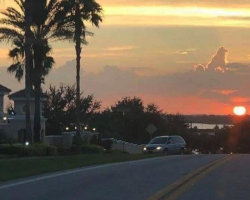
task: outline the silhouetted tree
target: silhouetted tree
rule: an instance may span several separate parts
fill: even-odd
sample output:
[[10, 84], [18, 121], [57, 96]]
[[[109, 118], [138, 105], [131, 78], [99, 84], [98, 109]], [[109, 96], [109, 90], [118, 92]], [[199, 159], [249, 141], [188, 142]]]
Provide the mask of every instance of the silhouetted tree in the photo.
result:
[[[76, 86], [67, 86], [61, 85], [58, 89], [54, 86], [50, 86], [49, 90], [46, 93], [48, 99], [44, 107], [44, 115], [47, 119], [46, 126], [46, 130], [47, 134], [60, 134], [65, 131], [65, 127], [69, 127], [70, 129], [75, 131], [75, 115], [76, 107], [75, 103], [76, 93]], [[81, 117], [80, 122], [84, 124], [89, 124], [89, 121], [93, 118], [94, 114], [100, 110], [101, 104], [100, 102], [94, 99], [93, 95], [89, 95], [85, 97], [81, 95], [80, 102], [80, 109]]]
[[61, 10], [62, 12], [57, 15], [61, 21], [60, 26], [62, 25], [69, 30], [73, 31], [74, 35], [73, 40], [75, 44], [76, 56], [76, 92], [77, 90], [76, 99], [76, 112], [77, 140], [77, 144], [78, 150], [80, 147], [80, 127], [81, 113], [80, 109], [81, 104], [80, 95], [80, 76], [81, 60], [82, 44], [87, 44], [86, 39], [86, 34], [92, 35], [92, 33], [86, 31], [85, 22], [89, 22], [96, 27], [99, 27], [100, 22], [102, 22], [102, 7], [94, 0], [62, 0], [60, 3]]

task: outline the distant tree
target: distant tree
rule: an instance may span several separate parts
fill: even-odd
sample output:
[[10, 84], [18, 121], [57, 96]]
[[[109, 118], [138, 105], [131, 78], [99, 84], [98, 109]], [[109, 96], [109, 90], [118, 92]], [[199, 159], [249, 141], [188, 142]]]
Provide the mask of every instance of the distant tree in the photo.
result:
[[[60, 134], [65, 131], [65, 127], [69, 127], [73, 130], [75, 130], [75, 113], [76, 107], [75, 103], [76, 93], [76, 86], [67, 86], [61, 85], [58, 89], [54, 86], [50, 86], [49, 90], [46, 93], [48, 99], [44, 107], [44, 116], [48, 119], [46, 123], [46, 128], [47, 134]], [[80, 122], [87, 125], [95, 113], [99, 112], [101, 106], [101, 102], [95, 100], [92, 94], [85, 97], [81, 95], [80, 102], [81, 102], [80, 106], [81, 118]]]
[[162, 110], [159, 110], [159, 106], [158, 106], [154, 103], [149, 103], [145, 109], [147, 113], [158, 114], [162, 114]]
[[[185, 122], [183, 121], [179, 122], [178, 120], [183, 118], [178, 118], [173, 122], [170, 123], [174, 126], [170, 129], [169, 123], [166, 119], [165, 114], [160, 110], [158, 106], [154, 104], [150, 104], [145, 107], [141, 98], [135, 97], [124, 97], [109, 108], [99, 113], [96, 113], [91, 121], [98, 129], [103, 137], [113, 137], [117, 139], [124, 139], [126, 141], [138, 144], [144, 144], [149, 142], [150, 136], [146, 129], [149, 124], [153, 124], [157, 127], [157, 131], [153, 135], [153, 137], [158, 136], [168, 135], [172, 135], [177, 132], [174, 128], [175, 128], [180, 124]], [[188, 131], [183, 128], [183, 132]], [[180, 125], [184, 128], [185, 126]], [[176, 122], [178, 125], [175, 125]]]

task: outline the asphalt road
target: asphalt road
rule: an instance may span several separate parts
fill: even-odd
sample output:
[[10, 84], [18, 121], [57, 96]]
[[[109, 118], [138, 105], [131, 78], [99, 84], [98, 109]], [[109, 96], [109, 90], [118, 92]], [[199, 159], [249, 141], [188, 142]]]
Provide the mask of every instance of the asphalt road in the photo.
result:
[[250, 155], [239, 155], [235, 156], [227, 155], [192, 155], [190, 156], [168, 156], [146, 160], [92, 167], [32, 178], [0, 185], [0, 200], [145, 200], [152, 196], [152, 199], [159, 199], [155, 194], [160, 191], [168, 195], [160, 199], [182, 200], [233, 200], [237, 199], [244, 200], [249, 200], [250, 196], [248, 193], [250, 190]]

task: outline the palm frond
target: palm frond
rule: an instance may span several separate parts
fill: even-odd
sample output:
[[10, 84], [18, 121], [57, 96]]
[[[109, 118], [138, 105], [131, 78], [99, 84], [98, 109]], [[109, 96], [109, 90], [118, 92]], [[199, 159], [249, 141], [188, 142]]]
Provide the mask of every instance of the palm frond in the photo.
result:
[[19, 7], [24, 14], [25, 11], [25, 1], [23, 0], [14, 0], [15, 2]]
[[9, 72], [7, 73], [14, 74], [15, 74], [15, 78], [20, 82], [22, 79], [24, 75], [24, 65], [20, 62], [16, 62], [18, 63], [12, 64], [12, 65], [8, 67], [7, 71]]
[[4, 27], [6, 28], [0, 28], [0, 41], [12, 42], [17, 39], [22, 40], [24, 40], [24, 37], [23, 33], [22, 33], [15, 29]]

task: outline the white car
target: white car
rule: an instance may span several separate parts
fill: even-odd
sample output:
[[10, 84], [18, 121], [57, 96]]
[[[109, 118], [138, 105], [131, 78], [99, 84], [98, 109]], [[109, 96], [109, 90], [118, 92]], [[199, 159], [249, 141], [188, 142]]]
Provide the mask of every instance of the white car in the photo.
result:
[[143, 148], [143, 152], [146, 153], [155, 153], [174, 154], [184, 154], [186, 150], [186, 143], [184, 139], [180, 136], [176, 136], [166, 136], [156, 137], [151, 140], [150, 143]]

